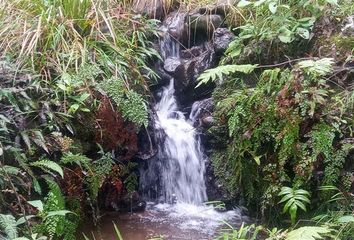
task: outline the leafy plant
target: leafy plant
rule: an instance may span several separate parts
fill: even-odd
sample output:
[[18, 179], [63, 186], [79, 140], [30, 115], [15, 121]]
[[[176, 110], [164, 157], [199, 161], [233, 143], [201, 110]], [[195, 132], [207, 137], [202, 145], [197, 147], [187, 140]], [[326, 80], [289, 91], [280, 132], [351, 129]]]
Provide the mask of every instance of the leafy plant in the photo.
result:
[[283, 210], [284, 213], [287, 212], [290, 214], [291, 219], [291, 223], [294, 225], [296, 221], [298, 208], [300, 208], [304, 211], [306, 211], [306, 204], [310, 204], [310, 200], [309, 199], [310, 193], [307, 191], [302, 189], [298, 189], [296, 190], [289, 187], [282, 187], [281, 192], [280, 190], [279, 196], [283, 196], [280, 202], [278, 203], [285, 203]]
[[49, 186], [50, 190], [48, 194], [44, 203], [41, 200], [31, 201], [28, 203], [37, 208], [38, 212], [38, 216], [42, 221], [39, 225], [35, 226], [36, 233], [41, 233], [47, 235], [51, 238], [59, 238], [63, 237], [65, 239], [75, 239], [75, 232], [78, 225], [78, 219], [72, 218], [66, 214], [75, 214], [65, 209], [65, 200], [63, 196], [60, 188], [58, 184], [52, 181], [48, 180], [47, 182]]
[[257, 228], [255, 225], [245, 226], [245, 223], [242, 223], [239, 229], [236, 229], [227, 223], [224, 223], [230, 228], [228, 229], [224, 229], [223, 232], [225, 233], [220, 234], [220, 236], [216, 239], [231, 240], [256, 240], [257, 238], [257, 236], [260, 230], [263, 229], [261, 226], [257, 226]]
[[[11, 240], [17, 238], [18, 236], [18, 226], [20, 225], [19, 222], [17, 222], [14, 216], [10, 215], [8, 215], [0, 214], [0, 230], [1, 228], [0, 237], [2, 239], [7, 239]], [[3, 236], [1, 233], [2, 231], [4, 234]]]
[[220, 84], [221, 83], [223, 82], [223, 75], [229, 75], [236, 72], [248, 74], [254, 71], [254, 69], [258, 66], [256, 65], [246, 64], [248, 65], [226, 65], [215, 67], [217, 68], [207, 70], [199, 76], [198, 80], [199, 82], [197, 86], [195, 87], [198, 87], [203, 84], [207, 83], [210, 81], [216, 82], [214, 81], [218, 80]]
[[100, 85], [105, 92], [112, 98], [118, 107], [118, 108], [122, 113], [125, 119], [137, 124], [137, 126], [147, 126], [148, 120], [148, 115], [146, 102], [141, 95], [132, 90], [127, 89], [125, 84], [123, 80], [112, 78], [110, 79], [105, 81], [100, 84]]
[[63, 179], [64, 176], [63, 169], [56, 163], [52, 161], [44, 159], [45, 160], [41, 160], [31, 163], [31, 166], [37, 167], [42, 169], [46, 171], [54, 171], [54, 172], [59, 174]]
[[286, 234], [285, 240], [300, 240], [298, 239], [304, 240], [308, 240], [325, 239], [325, 236], [329, 234], [332, 230], [328, 227], [325, 226], [321, 227], [314, 227], [311, 226], [307, 227], [301, 227], [297, 229], [291, 231]]

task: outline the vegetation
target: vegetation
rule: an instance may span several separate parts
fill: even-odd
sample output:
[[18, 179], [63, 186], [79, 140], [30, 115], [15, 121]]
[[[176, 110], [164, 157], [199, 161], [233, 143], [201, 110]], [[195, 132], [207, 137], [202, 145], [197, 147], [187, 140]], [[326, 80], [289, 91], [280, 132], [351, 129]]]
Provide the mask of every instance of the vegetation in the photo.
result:
[[[132, 160], [138, 152], [138, 132], [148, 127], [150, 88], [158, 78], [149, 63], [160, 56], [151, 43], [158, 36], [157, 21], [132, 13], [132, 1], [96, 0], [0, 0], [0, 240], [15, 240], [76, 239], [78, 227], [83, 219], [90, 218], [97, 224], [101, 218], [100, 209], [115, 209], [137, 190], [138, 179], [136, 165]], [[258, 0], [252, 1], [240, 0], [231, 7], [226, 17], [226, 22], [236, 35], [217, 67], [206, 71], [199, 78], [199, 87], [211, 81], [217, 86], [213, 93], [215, 105], [214, 124], [209, 131], [213, 140], [212, 163], [219, 180], [233, 199], [241, 199], [250, 211], [251, 215], [261, 220], [261, 226], [251, 225], [236, 229], [231, 226], [221, 233], [220, 239], [310, 239], [351, 239], [354, 234], [353, 156], [354, 100], [353, 67], [354, 36], [344, 34], [343, 22], [354, 10], [351, 0]], [[182, 1], [178, 4], [185, 9], [192, 9], [215, 1]], [[215, 200], [216, 208], [223, 209], [225, 204]], [[114, 224], [117, 239], [123, 238]], [[174, 1], [165, 1], [170, 8]]]
[[[268, 226], [278, 226], [288, 212], [291, 222], [283, 226], [293, 226], [289, 231], [277, 234], [278, 239], [318, 239], [322, 237], [308, 229], [308, 225], [331, 226], [330, 231], [322, 229], [324, 234], [335, 231], [334, 239], [349, 239], [354, 233], [353, 222], [339, 223], [338, 218], [352, 216], [353, 198], [352, 192], [353, 180], [352, 156], [353, 150], [353, 105], [352, 60], [354, 45], [345, 48], [337, 46], [338, 57], [320, 51], [329, 47], [325, 44], [332, 44], [319, 34], [325, 27], [322, 22], [329, 14], [331, 18], [345, 19], [348, 14], [348, 2], [326, 1], [279, 1], [240, 1], [238, 6], [251, 14], [244, 18], [242, 25], [237, 27], [238, 35], [230, 45], [219, 67], [207, 71], [200, 76], [200, 85], [214, 80], [218, 85], [213, 95], [216, 106], [214, 116], [217, 122], [210, 131], [216, 146], [213, 157], [213, 163], [217, 175], [232, 196], [239, 196], [245, 199], [246, 203], [256, 216], [261, 217]], [[340, 23], [336, 23], [332, 32], [333, 38], [347, 39], [351, 38], [340, 33]], [[332, 200], [338, 196], [342, 199], [334, 204]], [[239, 239], [239, 233], [229, 239]], [[300, 235], [306, 232], [313, 236]]]
[[[130, 13], [130, 2], [73, 0], [21, 0], [9, 1], [0, 1], [0, 77], [1, 81], [0, 100], [0, 208], [1, 216], [0, 239], [15, 239], [23, 235], [31, 239], [74, 239], [81, 219], [85, 217], [83, 213], [89, 211], [95, 223], [99, 218], [99, 208], [114, 208], [113, 202], [122, 201], [125, 195], [136, 190], [137, 178], [133, 171], [135, 164], [130, 161], [137, 151], [137, 132], [142, 126], [147, 125], [147, 99], [149, 95], [148, 86], [153, 83], [156, 76], [147, 64], [148, 60], [159, 57], [150, 41], [156, 34], [156, 20], [148, 20]], [[108, 185], [112, 185], [109, 193], [105, 192]], [[100, 195], [105, 195], [105, 201], [100, 200]], [[117, 150], [113, 156], [110, 150]]]

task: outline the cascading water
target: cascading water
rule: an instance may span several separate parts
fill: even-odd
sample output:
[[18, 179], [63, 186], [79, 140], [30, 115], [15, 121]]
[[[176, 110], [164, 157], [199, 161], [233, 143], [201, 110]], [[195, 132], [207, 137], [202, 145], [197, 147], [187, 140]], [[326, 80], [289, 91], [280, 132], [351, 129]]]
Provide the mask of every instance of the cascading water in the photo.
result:
[[155, 125], [158, 130], [162, 130], [165, 136], [159, 148], [158, 158], [165, 160], [162, 167], [161, 178], [164, 197], [168, 202], [173, 202], [175, 199], [181, 202], [199, 204], [207, 200], [204, 176], [205, 169], [204, 164], [204, 159], [201, 147], [200, 141], [194, 128], [189, 121], [187, 121], [183, 113], [178, 110], [177, 103], [174, 94], [174, 83], [172, 78], [168, 87], [164, 88], [161, 94], [161, 99], [156, 106], [157, 118]]
[[[171, 79], [169, 85], [164, 87], [159, 93], [160, 101], [155, 105], [156, 118], [154, 122], [155, 130], [155, 135], [159, 144], [158, 149], [157, 160], [158, 164], [150, 164], [148, 171], [141, 174], [142, 185], [152, 183], [151, 178], [156, 178], [156, 168], [159, 168], [158, 188], [160, 188], [156, 193], [161, 201], [169, 203], [177, 202], [200, 204], [207, 200], [206, 189], [204, 178], [205, 170], [205, 160], [199, 138], [191, 120], [186, 118], [183, 113], [179, 111], [177, 101], [175, 94], [174, 80]], [[177, 33], [183, 31], [179, 28], [184, 20], [184, 14], [176, 14], [171, 18], [170, 25], [163, 27], [165, 33], [160, 42], [160, 50], [163, 60], [174, 58], [178, 59], [180, 55], [180, 45], [178, 41], [178, 33], [172, 38], [170, 31]]]
[[[157, 102], [153, 108], [152, 121], [154, 127], [153, 132], [149, 138], [150, 147], [157, 145], [157, 152], [155, 156], [142, 160], [140, 170], [140, 192], [144, 199], [149, 201], [145, 212], [115, 216], [105, 219], [102, 239], [110, 239], [114, 236], [111, 225], [112, 221], [118, 222], [118, 226], [125, 239], [137, 240], [146, 239], [158, 235], [163, 235], [165, 239], [175, 240], [180, 239], [199, 239], [203, 240], [212, 239], [225, 222], [231, 224], [238, 225], [247, 220], [242, 215], [239, 209], [221, 212], [210, 205], [203, 203], [207, 200], [205, 177], [205, 163], [207, 159], [203, 152], [199, 134], [196, 129], [200, 124], [210, 99], [206, 99], [192, 103], [190, 114], [183, 111], [179, 104], [184, 96], [174, 88], [182, 82], [177, 82], [171, 77], [169, 83], [164, 82], [168, 79], [170, 69], [175, 69], [181, 64], [185, 64], [183, 57], [185, 53], [181, 51], [181, 42], [186, 18], [186, 13], [177, 12], [169, 14], [161, 30], [165, 33], [160, 39], [160, 52], [163, 61], [156, 64], [164, 77], [162, 82], [167, 83], [156, 94]], [[154, 147], [152, 153], [156, 152]], [[181, 81], [176, 77], [176, 81]]]
[[[241, 215], [239, 209], [223, 212], [219, 212], [212, 206], [203, 203], [207, 201], [205, 177], [205, 164], [207, 159], [203, 151], [199, 134], [195, 127], [199, 125], [200, 118], [203, 113], [206, 99], [192, 104], [190, 114], [183, 112], [178, 104], [182, 93], [176, 94], [175, 83], [172, 77], [169, 82], [157, 92], [157, 102], [153, 109], [155, 113], [152, 120], [154, 128], [154, 141], [157, 146], [157, 154], [152, 158], [143, 161], [140, 170], [140, 191], [146, 200], [154, 200], [147, 205], [147, 216], [141, 216], [142, 221], [151, 223], [155, 226], [168, 226], [169, 231], [178, 231], [178, 239], [210, 239], [224, 222], [235, 223], [241, 221]], [[161, 29], [166, 33], [160, 40], [160, 51], [163, 61], [164, 69], [170, 69], [170, 64], [183, 63], [179, 34], [183, 31], [183, 25], [185, 21], [185, 14], [174, 13]], [[171, 236], [167, 239], [177, 239]]]

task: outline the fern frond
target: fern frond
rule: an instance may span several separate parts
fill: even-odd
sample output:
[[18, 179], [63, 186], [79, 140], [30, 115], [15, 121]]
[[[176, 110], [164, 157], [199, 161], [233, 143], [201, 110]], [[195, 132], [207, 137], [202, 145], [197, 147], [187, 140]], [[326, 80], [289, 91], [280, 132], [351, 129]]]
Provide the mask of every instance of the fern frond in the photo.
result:
[[77, 165], [86, 169], [88, 169], [91, 161], [91, 159], [85, 156], [80, 154], [76, 154], [68, 153], [63, 156], [60, 161], [63, 164], [77, 164]]
[[6, 235], [9, 239], [13, 239], [18, 237], [18, 233], [17, 224], [15, 217], [11, 215], [8, 215], [0, 214], [0, 228]]
[[324, 239], [324, 236], [322, 235], [328, 234], [332, 231], [330, 228], [325, 226], [321, 227], [313, 227], [309, 226], [311, 227], [302, 227], [289, 232], [288, 232], [286, 237], [285, 240], [309, 240]]
[[328, 74], [332, 71], [333, 68], [332, 67], [334, 63], [334, 60], [331, 58], [323, 58], [321, 59], [316, 61], [312, 60], [308, 60], [302, 61], [298, 63], [300, 67], [307, 71], [308, 73], [320, 76], [324, 76]]
[[202, 73], [198, 79], [199, 83], [196, 87], [198, 87], [203, 84], [207, 83], [211, 81], [215, 82], [217, 79], [221, 82], [223, 82], [223, 76], [225, 75], [229, 75], [232, 73], [238, 72], [248, 74], [254, 71], [254, 69], [259, 65], [257, 64], [253, 65], [249, 64], [244, 64], [246, 65], [226, 65], [207, 70], [203, 73]]
[[64, 176], [63, 169], [56, 163], [52, 161], [45, 159], [43, 160], [41, 160], [31, 163], [31, 166], [38, 167], [45, 171], [49, 171], [47, 170], [53, 171], [57, 173], [63, 178]]

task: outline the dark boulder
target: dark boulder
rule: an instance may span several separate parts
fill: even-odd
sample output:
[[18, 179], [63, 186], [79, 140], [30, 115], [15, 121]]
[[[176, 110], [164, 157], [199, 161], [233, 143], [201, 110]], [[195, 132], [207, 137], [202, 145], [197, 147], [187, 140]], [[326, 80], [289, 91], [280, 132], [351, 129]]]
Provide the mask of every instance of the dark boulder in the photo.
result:
[[[189, 59], [184, 59], [182, 65], [178, 67], [174, 74], [171, 75], [175, 78], [176, 90], [178, 92], [184, 92], [187, 88], [193, 91], [196, 85], [196, 80], [201, 73], [215, 65], [215, 53], [212, 44], [208, 43], [203, 46], [194, 49], [194, 54], [190, 53]], [[193, 55], [197, 53], [199, 55]]]
[[164, 62], [164, 70], [169, 73], [172, 74], [176, 73], [176, 71], [177, 71], [179, 70], [177, 69], [182, 67], [182, 64], [181, 59], [174, 57], [169, 57], [171, 58], [167, 58]]
[[221, 54], [228, 48], [230, 43], [235, 39], [235, 35], [229, 30], [225, 28], [219, 28], [214, 31], [212, 42], [213, 40], [213, 45], [216, 53]]
[[207, 14], [203, 15], [198, 13], [189, 16], [189, 24], [191, 31], [192, 32], [196, 32], [211, 33], [216, 29], [221, 26], [221, 25], [223, 21], [223, 17], [219, 15], [214, 14], [210, 15]]

